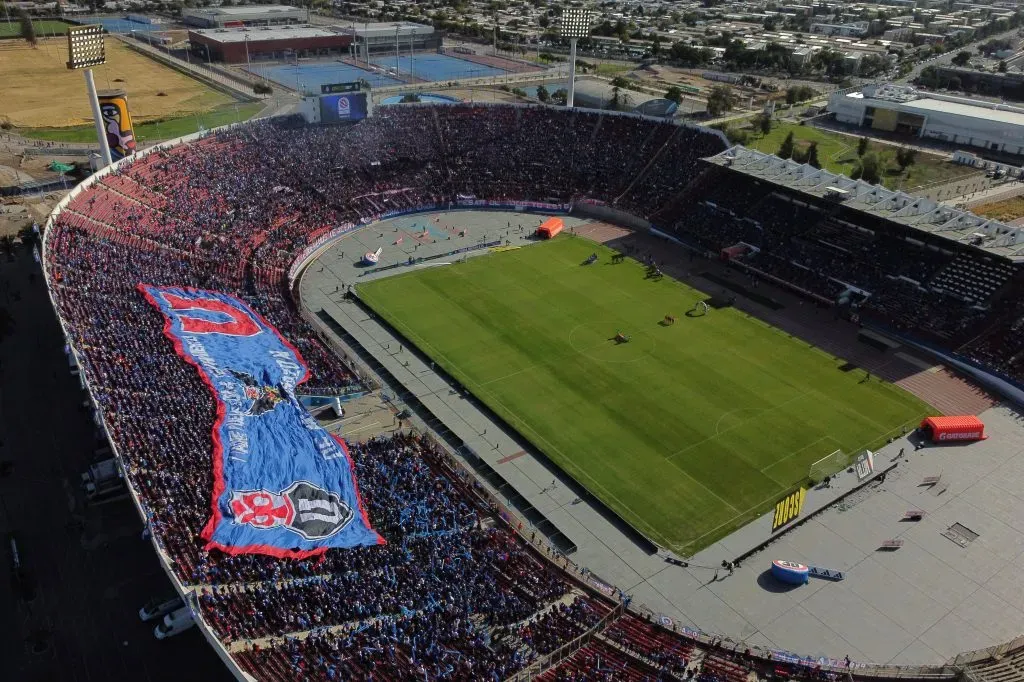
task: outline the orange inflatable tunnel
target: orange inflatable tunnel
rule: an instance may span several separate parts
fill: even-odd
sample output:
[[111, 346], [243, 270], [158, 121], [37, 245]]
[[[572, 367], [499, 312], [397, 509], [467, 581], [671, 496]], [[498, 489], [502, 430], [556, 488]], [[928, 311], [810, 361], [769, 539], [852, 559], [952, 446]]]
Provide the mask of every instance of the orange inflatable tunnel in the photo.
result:
[[929, 417], [923, 420], [920, 426], [925, 436], [934, 442], [939, 443], [962, 441], [976, 441], [986, 439], [984, 423], [976, 416], [970, 415], [962, 416], [943, 416]]
[[560, 218], [552, 217], [542, 223], [537, 230], [537, 235], [542, 238], [549, 239], [553, 238], [563, 230], [564, 226], [563, 220]]

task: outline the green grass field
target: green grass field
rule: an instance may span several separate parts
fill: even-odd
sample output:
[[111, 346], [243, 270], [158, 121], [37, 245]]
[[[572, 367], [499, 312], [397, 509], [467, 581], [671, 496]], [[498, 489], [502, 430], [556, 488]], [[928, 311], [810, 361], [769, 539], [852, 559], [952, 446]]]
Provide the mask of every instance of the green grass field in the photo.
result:
[[[34, 28], [36, 37], [39, 38], [56, 35], [65, 35], [69, 24], [62, 21], [54, 20], [48, 20], [32, 19], [32, 23]], [[21, 37], [22, 33], [20, 24], [17, 18], [12, 13], [10, 22], [5, 21], [0, 21], [0, 39], [7, 38], [17, 38]]]
[[[224, 105], [210, 111], [166, 119], [135, 124], [135, 134], [137, 139], [143, 142], [150, 142], [175, 138], [197, 132], [200, 125], [207, 129], [247, 120], [257, 114], [265, 105], [260, 102]], [[68, 143], [87, 142], [95, 142], [96, 138], [95, 129], [92, 125], [61, 128], [30, 128], [18, 129], [19, 133], [27, 137]]]
[[[930, 411], [927, 405], [903, 390], [875, 379], [863, 383], [864, 371], [841, 372], [842, 361], [732, 308], [712, 309], [705, 317], [685, 315], [705, 295], [674, 280], [645, 280], [643, 267], [634, 261], [611, 265], [611, 250], [567, 235], [551, 242], [361, 284], [358, 293], [373, 308], [567, 472], [648, 537], [681, 553], [693, 553], [768, 510], [784, 492], [805, 482], [810, 464], [838, 449], [850, 454], [871, 446]], [[629, 343], [616, 344], [612, 338], [620, 331], [631, 336]], [[583, 267], [581, 262], [596, 250], [599, 263]], [[679, 318], [673, 326], [659, 324], [668, 313]]]
[[[818, 143], [819, 160], [825, 170], [849, 176], [857, 164], [857, 150], [858, 138], [806, 125], [779, 123], [766, 135], [755, 134], [745, 146], [771, 154], [777, 153], [785, 137], [792, 131], [797, 148], [805, 149], [813, 141]], [[888, 188], [909, 191], [938, 182], [949, 182], [979, 174], [978, 172], [953, 163], [938, 155], [919, 152], [915, 163], [904, 172], [900, 171], [895, 159], [896, 147], [872, 141], [867, 149], [878, 154], [882, 165], [888, 169], [882, 179], [882, 184]]]

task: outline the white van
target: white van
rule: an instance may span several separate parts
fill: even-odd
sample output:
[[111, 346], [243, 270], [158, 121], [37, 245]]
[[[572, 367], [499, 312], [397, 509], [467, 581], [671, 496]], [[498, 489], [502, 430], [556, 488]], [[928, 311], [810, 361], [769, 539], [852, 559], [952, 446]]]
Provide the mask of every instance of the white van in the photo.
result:
[[146, 603], [139, 611], [139, 617], [144, 622], [164, 617], [163, 616], [184, 606], [183, 600], [179, 597], [175, 597], [170, 599], [155, 598]]
[[162, 640], [180, 633], [194, 626], [195, 624], [190, 610], [186, 605], [165, 615], [160, 623], [155, 627], [154, 632], [155, 637]]

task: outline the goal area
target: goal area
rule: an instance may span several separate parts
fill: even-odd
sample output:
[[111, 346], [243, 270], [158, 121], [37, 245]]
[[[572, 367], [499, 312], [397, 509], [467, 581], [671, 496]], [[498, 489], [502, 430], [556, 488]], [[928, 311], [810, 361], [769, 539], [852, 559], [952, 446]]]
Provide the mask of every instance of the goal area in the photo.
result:
[[832, 453], [814, 462], [810, 465], [808, 477], [813, 483], [817, 483], [821, 481], [826, 477], [843, 469], [850, 464], [851, 459], [850, 455], [845, 453], [840, 450], [837, 450]]

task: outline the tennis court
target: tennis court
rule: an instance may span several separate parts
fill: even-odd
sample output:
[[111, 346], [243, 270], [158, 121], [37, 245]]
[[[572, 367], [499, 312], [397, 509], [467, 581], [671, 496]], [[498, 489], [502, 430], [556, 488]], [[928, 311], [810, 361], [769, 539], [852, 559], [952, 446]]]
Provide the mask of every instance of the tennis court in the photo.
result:
[[320, 84], [354, 82], [364, 78], [373, 87], [402, 84], [402, 81], [338, 61], [327, 62], [280, 65], [254, 65], [245, 68], [250, 72], [289, 88], [294, 89], [319, 91]]
[[[416, 93], [420, 103], [452, 103], [461, 101], [458, 98], [442, 95], [430, 93]], [[404, 95], [397, 95], [382, 99], [380, 104], [385, 105], [401, 104]]]
[[163, 28], [162, 24], [156, 24], [136, 21], [121, 17], [89, 17], [81, 22], [85, 24], [98, 24], [102, 25], [107, 33], [118, 34], [127, 34], [133, 32], [149, 32]]
[[[497, 68], [476, 63], [450, 56], [430, 53], [415, 56], [411, 61], [409, 55], [402, 55], [399, 64], [399, 75], [406, 76], [411, 73], [417, 78], [429, 81], [441, 81], [465, 78], [472, 78], [502, 75], [507, 72]], [[371, 62], [386, 69], [394, 70], [396, 62], [395, 56], [372, 58]]]

